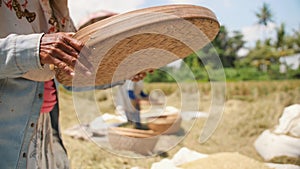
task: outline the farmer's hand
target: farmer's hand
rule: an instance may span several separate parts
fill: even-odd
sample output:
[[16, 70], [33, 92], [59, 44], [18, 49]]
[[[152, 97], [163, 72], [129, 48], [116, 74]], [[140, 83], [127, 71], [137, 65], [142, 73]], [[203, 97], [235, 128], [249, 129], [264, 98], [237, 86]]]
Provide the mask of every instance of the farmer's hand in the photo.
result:
[[87, 60], [86, 57], [89, 53], [88, 50], [81, 50], [85, 47], [83, 43], [71, 37], [74, 33], [55, 33], [53, 34], [46, 34], [41, 38], [40, 49], [40, 58], [41, 64], [53, 64], [56, 68], [66, 72], [68, 74], [74, 76], [74, 68], [76, 63], [79, 71], [81, 71], [87, 75], [90, 75], [92, 66]]

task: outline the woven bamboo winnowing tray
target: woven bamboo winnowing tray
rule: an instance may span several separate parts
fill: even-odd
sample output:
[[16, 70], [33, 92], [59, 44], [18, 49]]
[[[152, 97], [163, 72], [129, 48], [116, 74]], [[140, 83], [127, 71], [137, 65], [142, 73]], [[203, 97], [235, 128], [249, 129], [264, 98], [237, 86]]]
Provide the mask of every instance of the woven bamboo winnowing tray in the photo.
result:
[[120, 151], [120, 150], [127, 151], [132, 151], [139, 154], [145, 155], [149, 155], [153, 154], [153, 151], [156, 144], [159, 138], [157, 135], [159, 133], [156, 133], [150, 130], [142, 130], [126, 128], [118, 127], [114, 127], [116, 128], [110, 128], [108, 131], [108, 138], [109, 142], [113, 149]]
[[178, 132], [180, 130], [181, 126], [182, 119], [180, 115], [181, 114], [171, 114], [173, 115], [161, 116], [148, 118], [148, 120], [147, 125], [149, 129], [159, 134], [174, 134]]
[[138, 10], [123, 14], [117, 15], [101, 21], [99, 21], [80, 30], [73, 37], [82, 41], [90, 49], [91, 53], [88, 57], [89, 62], [93, 65], [93, 71], [92, 76], [87, 76], [81, 73], [74, 68], [76, 75], [73, 77], [69, 76], [63, 72], [58, 70], [56, 76], [59, 82], [67, 86], [71, 86], [80, 87], [87, 86], [104, 85], [128, 79], [140, 72], [150, 69], [156, 69], [164, 66], [176, 60], [184, 58], [204, 47], [216, 37], [220, 27], [216, 17], [212, 11], [204, 7], [191, 5], [169, 5], [149, 8]]

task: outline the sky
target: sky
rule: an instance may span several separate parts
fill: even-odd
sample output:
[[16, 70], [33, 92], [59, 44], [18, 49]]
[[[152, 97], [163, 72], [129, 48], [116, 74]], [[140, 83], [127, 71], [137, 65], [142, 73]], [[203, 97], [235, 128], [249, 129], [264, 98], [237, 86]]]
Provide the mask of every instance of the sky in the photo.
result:
[[[230, 32], [238, 30], [244, 34], [244, 40], [249, 41], [255, 41], [263, 36], [259, 32], [268, 32], [269, 36], [274, 36], [274, 31], [281, 23], [285, 23], [286, 29], [290, 35], [293, 30], [300, 30], [300, 0], [229, 0], [108, 0], [69, 0], [69, 5], [70, 13], [76, 25], [86, 16], [94, 12], [101, 10], [108, 10], [113, 12], [122, 13], [138, 9], [161, 5], [174, 4], [192, 4], [206, 7], [212, 10], [217, 17], [219, 22], [227, 28]], [[268, 27], [262, 28], [258, 26], [255, 14], [262, 6], [264, 2], [269, 4], [274, 17], [273, 16], [274, 23], [269, 24]], [[266, 29], [266, 31], [261, 31], [262, 29]]]

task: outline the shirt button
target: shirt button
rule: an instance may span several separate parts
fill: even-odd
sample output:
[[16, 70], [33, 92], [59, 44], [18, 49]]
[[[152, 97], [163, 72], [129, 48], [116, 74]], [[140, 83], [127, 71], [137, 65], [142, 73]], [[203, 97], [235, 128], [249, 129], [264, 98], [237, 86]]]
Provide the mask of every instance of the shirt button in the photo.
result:
[[25, 158], [26, 158], [27, 155], [24, 151], [22, 155], [24, 159]]
[[43, 98], [43, 94], [41, 93], [39, 93], [38, 96], [39, 98]]
[[31, 127], [33, 128], [35, 125], [35, 123], [31, 123], [30, 126]]

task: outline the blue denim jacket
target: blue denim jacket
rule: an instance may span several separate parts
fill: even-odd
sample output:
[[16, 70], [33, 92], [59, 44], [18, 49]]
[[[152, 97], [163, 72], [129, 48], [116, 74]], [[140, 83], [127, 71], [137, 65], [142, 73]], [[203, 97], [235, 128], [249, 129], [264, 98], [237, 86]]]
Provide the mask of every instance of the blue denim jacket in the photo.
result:
[[[0, 160], [1, 168], [26, 168], [26, 162], [27, 152], [30, 140], [40, 113], [40, 109], [43, 102], [43, 97], [44, 83], [27, 80], [21, 77], [23, 74], [32, 69], [41, 69], [42, 67], [39, 60], [39, 44], [42, 34], [33, 34], [24, 36], [20, 35], [11, 35], [6, 38], [0, 40]], [[53, 110], [58, 110], [58, 106]]]
[[[42, 34], [33, 34], [29, 35], [10, 35], [6, 38], [0, 40], [0, 167], [5, 169], [10, 168], [26, 168], [26, 160], [28, 155], [27, 152], [32, 135], [40, 114], [40, 111], [43, 101], [44, 83], [28, 80], [21, 77], [23, 74], [32, 69], [41, 69], [39, 57], [39, 44]], [[60, 139], [59, 125], [58, 122], [59, 108], [57, 103], [53, 110], [50, 113], [52, 126], [58, 133]], [[74, 88], [67, 87], [68, 90], [79, 91], [97, 89], [104, 89], [125, 83], [122, 81], [117, 83], [94, 87]], [[56, 83], [56, 88], [58, 84]]]

